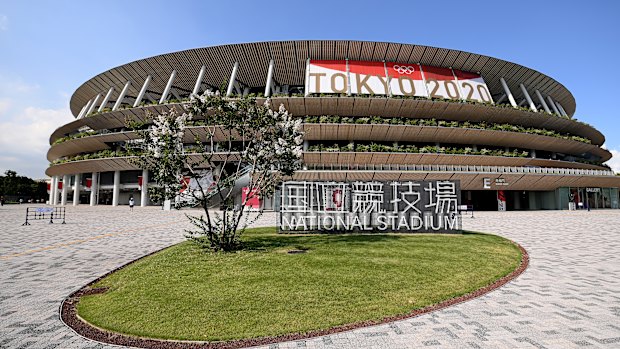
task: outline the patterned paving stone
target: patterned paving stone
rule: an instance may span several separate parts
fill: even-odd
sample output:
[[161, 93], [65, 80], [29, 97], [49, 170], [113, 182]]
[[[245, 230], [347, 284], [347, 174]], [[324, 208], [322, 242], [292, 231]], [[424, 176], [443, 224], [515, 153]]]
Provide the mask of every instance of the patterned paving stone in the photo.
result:
[[[270, 345], [263, 348], [422, 348], [426, 347], [459, 348], [620, 348], [620, 224], [620, 210], [583, 212], [553, 211], [523, 212], [476, 212], [476, 218], [464, 218], [464, 227], [469, 230], [492, 232], [517, 241], [527, 249], [530, 255], [530, 268], [517, 279], [500, 289], [478, 298], [438, 312], [392, 323], [322, 337]], [[0, 206], [0, 342], [0, 348], [118, 348], [81, 338], [61, 323], [58, 317], [58, 308], [64, 297], [99, 276], [136, 258], [183, 240], [183, 230], [187, 225], [182, 212], [163, 212], [157, 208], [137, 208], [132, 213], [125, 207], [67, 207], [67, 225], [38, 222], [22, 228], [25, 206]], [[256, 226], [275, 225], [275, 215], [267, 213]]]

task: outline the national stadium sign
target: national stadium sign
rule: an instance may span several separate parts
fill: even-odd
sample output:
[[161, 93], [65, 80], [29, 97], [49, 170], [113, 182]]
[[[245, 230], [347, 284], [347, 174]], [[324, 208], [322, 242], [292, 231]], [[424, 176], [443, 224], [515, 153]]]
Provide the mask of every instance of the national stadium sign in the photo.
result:
[[391, 231], [408, 232], [460, 232], [462, 228], [461, 216], [458, 210], [460, 202], [460, 181], [435, 180], [430, 181], [380, 182], [376, 181], [362, 182], [332, 182], [288, 181], [283, 183], [278, 226], [280, 231], [289, 232], [312, 231], [339, 232], [387, 232]]

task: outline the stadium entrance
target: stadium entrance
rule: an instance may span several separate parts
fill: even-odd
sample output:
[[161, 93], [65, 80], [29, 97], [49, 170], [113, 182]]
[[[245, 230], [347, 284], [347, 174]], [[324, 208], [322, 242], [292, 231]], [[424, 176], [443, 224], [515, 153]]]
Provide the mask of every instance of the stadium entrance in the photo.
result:
[[591, 188], [573, 187], [563, 187], [552, 191], [495, 190], [463, 190], [461, 193], [461, 202], [465, 205], [473, 205], [474, 211], [497, 211], [561, 209], [563, 210], [580, 209], [618, 209], [620, 200], [618, 188], [607, 188], [595, 187]]

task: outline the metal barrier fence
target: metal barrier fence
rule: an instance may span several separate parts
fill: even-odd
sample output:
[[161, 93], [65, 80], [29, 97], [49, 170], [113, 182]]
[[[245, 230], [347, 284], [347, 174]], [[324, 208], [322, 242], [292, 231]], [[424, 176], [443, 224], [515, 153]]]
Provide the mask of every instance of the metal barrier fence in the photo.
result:
[[459, 213], [462, 215], [465, 213], [466, 214], [470, 214], [470, 218], [474, 218], [474, 206], [472, 205], [460, 205], [458, 208]]
[[412, 171], [435, 172], [459, 172], [518, 173], [569, 175], [608, 176], [615, 176], [614, 171], [565, 168], [525, 167], [493, 166], [467, 165], [408, 165], [386, 164], [306, 164], [304, 169], [309, 170], [342, 170], [347, 171], [351, 170], [368, 171]]
[[65, 217], [65, 207], [26, 207], [26, 221], [21, 226], [30, 225], [29, 221], [36, 220], [49, 220], [49, 224], [53, 224], [55, 220], [62, 220], [62, 224], [66, 224]]

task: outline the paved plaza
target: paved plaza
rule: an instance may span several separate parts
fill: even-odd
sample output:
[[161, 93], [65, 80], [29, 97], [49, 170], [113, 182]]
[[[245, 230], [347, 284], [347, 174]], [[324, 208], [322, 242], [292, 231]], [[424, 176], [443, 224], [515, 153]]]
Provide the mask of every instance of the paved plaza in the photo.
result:
[[[552, 211], [520, 212], [476, 212], [476, 218], [464, 218], [464, 227], [469, 230], [492, 232], [519, 242], [530, 253], [530, 266], [520, 277], [503, 287], [479, 298], [433, 313], [397, 322], [311, 339], [270, 345], [265, 348], [504, 348], [620, 348], [620, 210], [586, 212]], [[183, 212], [163, 212], [156, 207], [137, 208], [131, 213], [127, 207], [67, 207], [67, 225], [34, 222], [31, 226], [21, 226], [25, 217], [25, 205], [0, 207], [0, 348], [115, 348], [85, 339], [75, 334], [59, 320], [59, 305], [66, 296], [102, 274], [146, 254], [183, 240], [183, 230], [187, 225]], [[275, 225], [275, 214], [266, 214], [257, 225]]]

